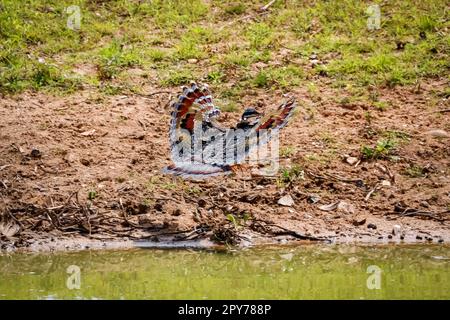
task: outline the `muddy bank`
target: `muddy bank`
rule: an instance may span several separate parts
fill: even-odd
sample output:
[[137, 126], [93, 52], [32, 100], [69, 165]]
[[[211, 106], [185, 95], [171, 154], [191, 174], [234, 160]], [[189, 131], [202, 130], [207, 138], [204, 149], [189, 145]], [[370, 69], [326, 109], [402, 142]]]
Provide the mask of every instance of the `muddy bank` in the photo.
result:
[[[338, 93], [330, 89], [325, 89], [319, 102], [300, 89], [293, 93], [301, 103], [298, 113], [281, 134], [280, 176], [262, 177], [255, 174], [254, 168], [243, 166], [232, 175], [199, 182], [183, 180], [162, 174], [161, 169], [170, 163], [167, 132], [170, 111], [167, 102], [171, 97], [165, 93], [148, 98], [139, 96], [114, 96], [100, 99], [86, 91], [76, 96], [58, 97], [29, 93], [0, 100], [0, 240], [2, 249], [21, 248], [35, 250], [54, 250], [134, 246], [136, 241], [164, 242], [169, 238], [174, 244], [205, 239], [213, 243], [235, 245], [270, 242], [303, 241], [372, 243], [399, 242], [440, 243], [450, 241], [449, 217], [450, 207], [450, 155], [449, 138], [442, 134], [450, 131], [449, 112], [438, 112], [447, 108], [449, 102], [444, 98], [436, 98], [436, 92], [445, 87], [442, 82], [423, 84], [420, 92], [412, 88], [387, 89], [380, 91], [380, 98], [391, 106], [385, 110], [376, 110], [364, 104], [337, 104], [333, 98]], [[255, 106], [262, 112], [278, 104], [281, 93], [271, 92], [257, 99], [250, 95], [243, 100], [243, 106]], [[225, 112], [223, 121], [229, 125], [238, 119], [239, 113]], [[384, 144], [387, 150], [371, 157], [369, 153]]]

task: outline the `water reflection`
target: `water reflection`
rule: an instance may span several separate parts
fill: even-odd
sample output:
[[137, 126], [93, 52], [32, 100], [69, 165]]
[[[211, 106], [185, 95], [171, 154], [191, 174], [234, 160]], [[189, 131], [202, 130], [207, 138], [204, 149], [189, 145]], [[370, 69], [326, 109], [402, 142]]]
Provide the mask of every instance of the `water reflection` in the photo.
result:
[[[429, 298], [450, 299], [450, 251], [448, 246], [329, 246], [305, 245], [296, 247], [269, 247], [235, 251], [208, 251], [141, 249], [117, 251], [96, 251], [50, 254], [16, 254], [0, 256], [0, 299], [157, 299], [370, 299], [420, 299]], [[79, 290], [69, 290], [65, 284], [70, 275], [66, 272], [69, 265], [79, 266], [81, 271], [81, 286]], [[381, 270], [381, 289], [368, 290], [366, 283], [369, 275], [366, 268], [371, 265], [377, 265]]]

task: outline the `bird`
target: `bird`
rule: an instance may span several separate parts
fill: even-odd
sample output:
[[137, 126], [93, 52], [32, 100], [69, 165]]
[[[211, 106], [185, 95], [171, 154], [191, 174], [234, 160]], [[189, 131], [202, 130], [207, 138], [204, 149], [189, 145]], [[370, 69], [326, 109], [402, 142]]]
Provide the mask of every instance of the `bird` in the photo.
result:
[[221, 113], [219, 108], [215, 106], [208, 85], [191, 82], [190, 85], [182, 88], [183, 92], [173, 104], [169, 129], [169, 140], [171, 156], [173, 163], [163, 169], [164, 173], [196, 180], [200, 180], [210, 177], [231, 174], [236, 167], [246, 162], [254, 151], [267, 143], [286, 125], [296, 109], [297, 104], [295, 97], [290, 97], [273, 112], [267, 116], [253, 108], [246, 108], [237, 124], [231, 127], [223, 127], [218, 121]]

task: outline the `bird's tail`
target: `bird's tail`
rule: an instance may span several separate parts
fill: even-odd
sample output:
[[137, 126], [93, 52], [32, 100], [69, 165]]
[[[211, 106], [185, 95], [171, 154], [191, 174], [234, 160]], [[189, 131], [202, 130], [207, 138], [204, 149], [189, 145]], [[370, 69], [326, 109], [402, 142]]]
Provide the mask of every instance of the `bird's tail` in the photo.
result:
[[216, 165], [201, 163], [178, 163], [175, 165], [169, 165], [163, 169], [163, 173], [175, 175], [184, 178], [190, 178], [196, 180], [200, 180], [211, 177], [230, 174], [232, 171], [229, 165]]

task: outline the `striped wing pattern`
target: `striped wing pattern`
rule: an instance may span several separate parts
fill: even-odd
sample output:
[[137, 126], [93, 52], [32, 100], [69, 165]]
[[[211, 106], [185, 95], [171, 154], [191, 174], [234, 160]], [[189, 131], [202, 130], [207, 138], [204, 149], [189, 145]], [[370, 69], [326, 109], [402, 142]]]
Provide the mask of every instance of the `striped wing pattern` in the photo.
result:
[[[213, 119], [220, 113], [219, 109], [215, 107], [208, 87], [204, 85], [200, 86], [193, 82], [189, 87], [184, 87], [183, 92], [172, 106], [172, 112], [169, 133], [170, 147], [173, 163], [164, 169], [164, 172], [186, 178], [202, 179], [207, 177], [231, 173], [231, 165], [245, 162], [246, 157], [258, 146], [247, 139], [235, 139], [232, 129], [240, 128], [245, 138], [257, 134], [263, 129], [273, 132], [284, 127], [292, 115], [296, 105], [294, 97], [288, 100], [277, 108], [275, 112], [263, 119], [258, 118], [256, 122], [250, 125], [242, 121], [232, 128], [224, 128], [215, 123]], [[207, 130], [215, 132], [214, 138], [201, 141], [201, 155], [193, 152], [194, 134], [200, 130], [206, 132]], [[220, 150], [224, 152], [235, 152], [234, 163], [228, 164], [223, 161], [217, 161], [209, 150], [213, 150], [222, 143]], [[184, 154], [179, 150], [190, 150], [191, 154]], [[267, 140], [259, 144], [269, 142], [271, 134], [269, 134]], [[237, 150], [243, 150], [240, 154]], [[218, 157], [224, 160], [225, 157]]]

